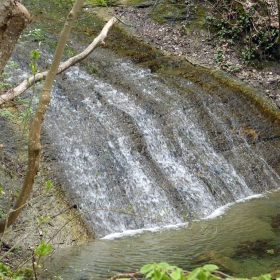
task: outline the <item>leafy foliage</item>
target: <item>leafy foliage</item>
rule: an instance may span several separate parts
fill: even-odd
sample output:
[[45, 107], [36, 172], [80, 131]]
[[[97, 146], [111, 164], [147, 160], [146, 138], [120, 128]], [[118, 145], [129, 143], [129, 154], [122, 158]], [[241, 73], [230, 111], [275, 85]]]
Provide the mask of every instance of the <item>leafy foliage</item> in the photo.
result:
[[146, 278], [149, 278], [153, 280], [178, 280], [183, 279], [183, 271], [182, 269], [175, 266], [171, 266], [167, 263], [163, 262], [156, 264], [149, 264], [145, 265], [140, 269], [140, 273], [145, 274], [146, 274]]
[[[153, 264], [146, 264], [140, 269], [140, 273], [144, 275], [145, 279], [158, 280], [219, 280], [223, 279], [228, 280], [249, 280], [245, 278], [235, 278], [225, 274], [218, 271], [219, 267], [213, 264], [207, 264], [202, 267], [199, 267], [190, 272], [186, 271], [176, 266], [172, 266], [165, 262]], [[252, 277], [251, 280], [271, 280], [271, 274], [265, 274], [258, 277]], [[113, 278], [115, 279], [124, 280], [129, 280], [133, 278]], [[276, 280], [280, 280], [280, 278], [276, 278]]]
[[29, 65], [32, 73], [33, 75], [37, 75], [36, 74], [38, 70], [37, 62], [40, 57], [40, 54], [38, 50], [32, 50], [30, 53], [30, 55], [31, 61]]
[[228, 44], [233, 45], [237, 43], [241, 44], [243, 50], [241, 53], [245, 62], [248, 62], [256, 58], [261, 59], [271, 58], [275, 53], [276, 47], [276, 40], [278, 36], [278, 29], [267, 21], [259, 19], [259, 13], [253, 4], [251, 7], [245, 7], [245, 5], [238, 1], [228, 0], [223, 1], [215, 0], [215, 11], [220, 11], [206, 17], [206, 24], [214, 37], [216, 37], [221, 44]]
[[50, 254], [50, 253], [52, 249], [52, 245], [50, 244], [48, 244], [44, 241], [42, 241], [35, 250], [34, 253], [40, 256], [42, 256]]

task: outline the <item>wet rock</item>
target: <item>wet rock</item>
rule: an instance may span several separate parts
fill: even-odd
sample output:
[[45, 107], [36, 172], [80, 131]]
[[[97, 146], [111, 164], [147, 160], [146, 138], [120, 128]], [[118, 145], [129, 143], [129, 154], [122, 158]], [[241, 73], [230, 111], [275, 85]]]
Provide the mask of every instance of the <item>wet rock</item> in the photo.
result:
[[277, 214], [276, 216], [271, 219], [271, 223], [270, 223], [273, 230], [274, 231], [279, 233], [280, 231], [280, 214]]
[[136, 4], [136, 8], [146, 8], [150, 7], [154, 5], [154, 2], [152, 1], [146, 1], [148, 2], [144, 2]]
[[237, 259], [246, 257], [248, 258], [252, 257], [253, 258], [257, 258], [261, 257], [262, 258], [276, 256], [279, 254], [280, 250], [276, 244], [272, 241], [274, 240], [267, 239], [263, 239], [261, 240], [249, 241], [240, 243], [237, 248], [234, 257], [235, 258]]
[[201, 255], [196, 259], [196, 263], [202, 264], [213, 263], [211, 264], [216, 264], [219, 268], [221, 270], [230, 273], [236, 273], [239, 271], [239, 267], [237, 263], [232, 259], [216, 251], [208, 251]]

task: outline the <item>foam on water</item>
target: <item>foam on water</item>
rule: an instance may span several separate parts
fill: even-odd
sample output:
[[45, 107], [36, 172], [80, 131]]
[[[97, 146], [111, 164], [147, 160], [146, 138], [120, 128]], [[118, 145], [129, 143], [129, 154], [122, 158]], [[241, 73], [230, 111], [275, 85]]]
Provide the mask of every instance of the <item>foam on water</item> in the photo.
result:
[[206, 220], [209, 219], [215, 219], [220, 216], [224, 215], [228, 209], [232, 206], [237, 203], [242, 203], [247, 201], [253, 199], [264, 197], [264, 195], [262, 194], [255, 194], [238, 200], [232, 203], [229, 203], [216, 209], [215, 211], [206, 217], [205, 218], [201, 218]]
[[156, 226], [151, 228], [144, 228], [132, 230], [126, 230], [122, 232], [118, 232], [111, 234], [105, 236], [99, 239], [106, 240], [112, 240], [125, 237], [128, 236], [133, 236], [141, 234], [145, 232], [156, 232], [164, 230], [177, 229], [184, 227], [187, 227], [189, 223], [179, 223], [177, 224], [172, 224], [161, 227]]
[[[187, 221], [186, 223], [182, 223], [166, 225], [167, 226], [148, 228], [144, 228], [133, 230], [126, 230], [122, 232], [118, 232], [104, 236], [104, 237], [100, 238], [106, 240], [111, 240], [120, 238], [128, 236], [133, 236], [138, 235], [144, 232], [156, 232], [169, 229], [178, 229], [184, 227], [188, 227], [189, 223]], [[234, 205], [238, 203], [243, 203], [250, 200], [265, 197], [265, 195], [261, 194], [255, 194], [238, 200], [232, 203], [228, 203], [225, 205], [218, 208], [212, 213], [206, 217], [201, 219], [202, 220], [206, 220], [215, 219], [225, 214], [228, 209]]]

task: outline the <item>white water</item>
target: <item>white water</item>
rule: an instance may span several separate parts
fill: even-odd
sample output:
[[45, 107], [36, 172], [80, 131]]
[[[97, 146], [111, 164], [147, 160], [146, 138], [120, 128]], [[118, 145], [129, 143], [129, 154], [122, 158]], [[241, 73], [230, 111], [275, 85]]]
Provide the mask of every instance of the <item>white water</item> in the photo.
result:
[[[75, 66], [66, 73], [67, 81], [72, 97], [79, 93], [74, 106], [64, 94], [58, 86], [54, 91], [46, 125], [47, 131], [55, 141], [54, 145], [59, 149], [58, 161], [62, 164], [65, 175], [74, 194], [74, 202], [78, 204], [82, 211], [93, 211], [85, 215], [99, 237], [114, 233], [137, 229], [161, 227], [167, 225], [184, 223], [186, 218], [206, 217], [216, 209], [228, 203], [254, 194], [254, 190], [247, 183], [242, 173], [235, 170], [240, 154], [260, 164], [268, 176], [269, 188], [277, 187], [279, 177], [260, 155], [251, 149], [243, 135], [234, 135], [228, 131], [233, 127], [226, 124], [222, 118], [225, 114], [222, 103], [215, 103], [215, 106], [207, 106], [208, 115], [223, 128], [227, 140], [231, 145], [231, 158], [225, 158], [222, 153], [217, 153], [202, 129], [198, 124], [196, 107], [182, 98], [173, 87], [169, 87], [161, 82], [147, 70], [135, 67], [132, 63], [116, 60], [111, 63], [109, 71], [115, 74], [119, 84], [111, 83], [90, 75]], [[145, 104], [159, 104], [165, 109], [161, 116], [157, 117]], [[191, 90], [200, 91], [193, 83], [188, 81]], [[122, 90], [120, 85], [130, 85]], [[139, 138], [135, 143], [134, 134]], [[238, 138], [238, 146], [234, 139]], [[144, 105], [142, 100], [147, 100]]]
[[[101, 74], [92, 76], [77, 66], [70, 69], [56, 80], [50, 107], [48, 111], [44, 127], [47, 144], [51, 157], [55, 157], [53, 167], [72, 204], [77, 204], [98, 237], [135, 230], [141, 231], [185, 224], [190, 220], [207, 217], [219, 207], [226, 207], [238, 200], [269, 190], [278, 188], [280, 183], [278, 162], [280, 156], [278, 127], [265, 118], [254, 106], [224, 86], [214, 85], [212, 93], [186, 78], [153, 75], [148, 69], [139, 67], [128, 61], [117, 58], [107, 50], [100, 50], [94, 54], [93, 61], [99, 65]], [[17, 71], [19, 76], [26, 75], [24, 67]], [[48, 61], [48, 52], [42, 52], [42, 58]], [[107, 63], [102, 71], [101, 66], [105, 56]], [[253, 140], [245, 133], [254, 131]], [[208, 83], [212, 85], [213, 81], [206, 77]]]

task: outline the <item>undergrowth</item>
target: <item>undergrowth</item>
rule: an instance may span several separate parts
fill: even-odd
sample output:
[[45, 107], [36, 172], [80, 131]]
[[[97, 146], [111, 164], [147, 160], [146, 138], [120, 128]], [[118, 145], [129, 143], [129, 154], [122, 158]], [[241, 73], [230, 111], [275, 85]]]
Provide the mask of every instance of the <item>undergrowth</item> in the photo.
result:
[[277, 40], [279, 31], [275, 23], [275, 19], [273, 19], [268, 8], [263, 0], [263, 6], [259, 7], [256, 5], [246, 6], [246, 3], [232, 0], [223, 0], [225, 1], [215, 0], [213, 6], [213, 12], [207, 16], [205, 23], [211, 35], [211, 39], [216, 38], [220, 45], [228, 45], [230, 46], [239, 45], [240, 53], [246, 63], [256, 59], [262, 60], [267, 59], [276, 59], [279, 57]]

